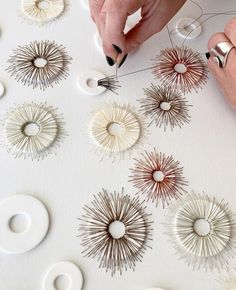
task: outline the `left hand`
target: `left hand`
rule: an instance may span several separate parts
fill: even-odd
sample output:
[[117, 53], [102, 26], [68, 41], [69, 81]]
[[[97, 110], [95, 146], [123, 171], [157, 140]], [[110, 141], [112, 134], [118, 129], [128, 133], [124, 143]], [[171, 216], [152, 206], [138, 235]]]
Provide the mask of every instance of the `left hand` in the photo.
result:
[[[103, 43], [103, 49], [109, 64], [113, 66], [116, 61], [120, 65], [122, 65], [127, 55], [154, 34], [160, 32], [162, 29], [168, 22], [178, 11], [187, 0], [89, 0], [90, 10], [92, 19], [96, 24]], [[125, 35], [124, 30], [128, 16], [139, 10], [141, 8], [141, 20]]]
[[236, 17], [227, 23], [225, 27], [224, 32], [220, 32], [215, 34], [211, 37], [209, 41], [208, 46], [209, 52], [211, 48], [215, 47], [217, 43], [226, 41], [230, 41], [235, 47], [230, 52], [227, 61], [226, 66], [223, 68], [220, 67], [214, 62], [211, 56], [208, 61], [208, 66], [213, 75], [218, 83], [219, 86], [224, 95], [229, 102], [233, 109], [236, 110]]

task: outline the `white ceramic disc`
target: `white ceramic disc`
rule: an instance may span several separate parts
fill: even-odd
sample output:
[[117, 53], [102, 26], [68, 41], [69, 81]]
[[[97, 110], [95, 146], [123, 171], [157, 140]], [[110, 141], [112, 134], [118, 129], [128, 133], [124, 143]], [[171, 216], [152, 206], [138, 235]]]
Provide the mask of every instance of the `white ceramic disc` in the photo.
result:
[[100, 72], [96, 71], [89, 71], [79, 75], [77, 83], [80, 90], [84, 93], [88, 95], [99, 95], [106, 91], [106, 89], [105, 87], [97, 86], [97, 81], [105, 77], [105, 75]]
[[[26, 252], [32, 249], [38, 245], [44, 238], [48, 230], [49, 226], [49, 218], [48, 213], [44, 205], [37, 199], [31, 196], [25, 195], [17, 195], [8, 198], [4, 200], [0, 203], [0, 250], [6, 253], [13, 254], [18, 254]], [[13, 231], [10, 227], [10, 222], [12, 218], [17, 215], [23, 215], [27, 218], [28, 222], [28, 226], [24, 231], [19, 233]]]
[[69, 285], [68, 290], [80, 290], [82, 289], [83, 281], [83, 277], [81, 272], [79, 268], [74, 264], [70, 262], [63, 261], [56, 264], [52, 266], [46, 274], [43, 281], [43, 290], [55, 290], [55, 282], [57, 278], [61, 276], [65, 276], [67, 277], [69, 281]]
[[192, 18], [182, 18], [178, 20], [176, 24], [176, 31], [178, 35], [182, 38], [191, 40], [196, 38], [199, 37], [202, 32], [202, 27], [200, 23], [194, 19]]
[[0, 81], [0, 98], [2, 98], [4, 96], [5, 92], [5, 88], [4, 84]]

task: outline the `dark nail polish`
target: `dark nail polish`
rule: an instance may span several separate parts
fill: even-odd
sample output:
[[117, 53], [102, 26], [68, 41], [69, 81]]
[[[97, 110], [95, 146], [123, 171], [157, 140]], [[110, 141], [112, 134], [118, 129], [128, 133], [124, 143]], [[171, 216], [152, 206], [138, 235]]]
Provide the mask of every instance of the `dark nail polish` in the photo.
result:
[[207, 59], [209, 59], [211, 55], [208, 51], [207, 53], [205, 53]]
[[118, 67], [120, 68], [124, 63], [128, 55], [127, 53], [123, 58]]
[[118, 54], [122, 53], [121, 47], [120, 49], [117, 45], [113, 44], [112, 45], [113, 47]]
[[114, 62], [112, 58], [108, 56], [106, 56], [107, 63], [111, 66], [113, 66], [115, 62]]

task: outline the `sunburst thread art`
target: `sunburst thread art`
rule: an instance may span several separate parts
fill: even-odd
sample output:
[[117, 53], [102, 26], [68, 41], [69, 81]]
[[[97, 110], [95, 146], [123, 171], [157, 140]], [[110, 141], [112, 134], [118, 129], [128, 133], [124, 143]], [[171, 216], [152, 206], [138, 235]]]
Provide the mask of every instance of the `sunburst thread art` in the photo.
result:
[[218, 202], [215, 197], [211, 197], [203, 193], [204, 194], [191, 193], [184, 198], [178, 201], [169, 208], [165, 223], [166, 229], [166, 234], [170, 236], [170, 240], [181, 259], [185, 260], [187, 264], [195, 270], [202, 268], [206, 271], [211, 271], [215, 269], [221, 272], [223, 269], [228, 270], [229, 262], [235, 255], [236, 238], [236, 223], [235, 216], [229, 208], [228, 204], [223, 200]]
[[81, 222], [79, 229], [85, 256], [97, 259], [100, 268], [104, 268], [113, 275], [118, 272], [118, 273], [122, 274], [124, 270], [130, 269], [134, 270], [137, 262], [141, 262], [145, 251], [150, 247], [149, 243], [152, 238], [152, 231], [150, 217], [151, 215], [146, 212], [146, 207], [140, 202], [138, 197], [132, 198], [128, 195], [124, 193], [123, 188], [121, 193], [115, 192], [111, 193], [106, 190], [102, 190], [94, 199], [91, 204], [84, 207], [84, 214], [82, 215]]
[[153, 69], [152, 71], [155, 77], [161, 81], [164, 85], [173, 87], [171, 88], [184, 94], [189, 93], [193, 90], [196, 92], [207, 82], [208, 76], [208, 72], [207, 68], [206, 63], [203, 59], [200, 53], [193, 51], [192, 49], [185, 46], [179, 47], [178, 46], [173, 48], [167, 48], [161, 51], [153, 60]]
[[23, 157], [24, 159], [29, 158], [33, 160], [37, 160], [44, 159], [47, 155], [56, 153], [56, 149], [60, 146], [60, 144], [67, 134], [65, 130], [65, 124], [63, 115], [59, 113], [57, 109], [44, 103], [37, 104], [33, 102], [29, 103], [25, 103], [21, 105], [15, 105], [14, 107], [10, 108], [5, 117], [1, 122], [1, 144], [6, 147], [8, 152], [16, 158]]
[[95, 143], [97, 145], [95, 150], [104, 158], [107, 155], [112, 158], [113, 161], [118, 160], [124, 159], [127, 154], [130, 155], [142, 144], [144, 143], [145, 138], [147, 135], [147, 130], [145, 121], [137, 114], [132, 106], [128, 105], [120, 105], [114, 102], [112, 103], [102, 105], [91, 113], [91, 118], [89, 126], [89, 132], [92, 139]]
[[180, 93], [176, 91], [173, 91], [171, 87], [162, 86], [157, 86], [153, 84], [148, 88], [144, 89], [145, 97], [139, 100], [141, 104], [140, 110], [145, 117], [150, 117], [151, 121], [149, 125], [153, 123], [158, 127], [163, 127], [165, 131], [167, 127], [170, 127], [172, 131], [176, 127], [180, 128], [186, 123], [190, 122], [189, 108], [190, 106], [186, 98], [182, 97]]
[[138, 190], [137, 194], [138, 193], [145, 195], [147, 201], [151, 201], [156, 204], [157, 207], [160, 202], [163, 208], [167, 205], [173, 200], [179, 199], [182, 195], [186, 193], [186, 189], [185, 188], [188, 184], [183, 175], [183, 167], [180, 167], [180, 163], [174, 160], [172, 156], [167, 156], [163, 153], [159, 153], [154, 147], [154, 150], [150, 152], [145, 151], [145, 152], [140, 154], [141, 158], [137, 159], [136, 157], [134, 160], [135, 162], [133, 167], [130, 169], [131, 173], [129, 177], [129, 181], [133, 184], [134, 188]]
[[44, 25], [52, 22], [57, 20], [62, 16], [64, 15], [67, 10], [69, 5], [68, 0], [21, 0], [21, 15], [26, 19], [33, 23], [39, 24], [40, 25]]
[[43, 90], [49, 87], [53, 87], [54, 84], [58, 84], [62, 79], [66, 79], [69, 73], [69, 69], [68, 67], [72, 59], [73, 58], [69, 57], [63, 45], [59, 45], [53, 42], [47, 40], [45, 41], [34, 41], [29, 44], [24, 45], [19, 47], [15, 50], [13, 55], [9, 58], [8, 62], [10, 64], [7, 70], [16, 80], [24, 85], [32, 86], [34, 88], [38, 87]]
[[221, 276], [218, 280], [219, 289], [218, 287], [217, 290], [232, 290], [236, 289], [236, 270], [234, 269], [232, 269], [226, 273], [222, 275]]

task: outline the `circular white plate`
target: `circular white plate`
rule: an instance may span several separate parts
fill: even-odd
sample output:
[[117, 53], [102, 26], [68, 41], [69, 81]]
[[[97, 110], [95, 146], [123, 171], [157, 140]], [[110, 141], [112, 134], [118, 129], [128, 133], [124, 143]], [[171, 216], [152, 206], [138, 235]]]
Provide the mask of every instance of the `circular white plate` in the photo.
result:
[[[44, 238], [48, 230], [49, 226], [49, 218], [48, 213], [44, 205], [37, 199], [31, 196], [25, 195], [17, 195], [8, 198], [4, 200], [0, 203], [0, 250], [6, 253], [13, 254], [18, 254], [26, 252], [32, 249], [38, 245]], [[12, 218], [16, 215], [21, 215], [21, 214], [25, 216], [28, 220], [29, 224], [25, 231], [19, 233], [13, 231], [10, 227], [10, 222]]]
[[5, 92], [5, 88], [4, 84], [0, 81], [0, 98], [2, 98], [4, 96]]
[[194, 39], [200, 36], [202, 32], [202, 27], [200, 23], [194, 19], [192, 18], [182, 18], [178, 20], [175, 27], [176, 29], [177, 35], [178, 35], [182, 38], [192, 40], [190, 39]]
[[57, 278], [61, 276], [65, 276], [67, 277], [69, 281], [69, 285], [68, 290], [81, 290], [83, 285], [83, 277], [81, 272], [79, 268], [74, 264], [70, 262], [63, 261], [56, 264], [52, 266], [46, 274], [43, 281], [43, 290], [55, 290], [55, 282]]
[[[77, 83], [80, 90], [84, 93], [88, 95], [99, 95], [105, 92], [106, 90], [106, 88], [101, 86], [97, 86], [96, 84], [98, 80], [103, 78], [106, 76], [100, 72], [96, 71], [89, 71], [79, 75]], [[90, 86], [89, 83], [92, 82], [94, 83], [94, 86]]]

